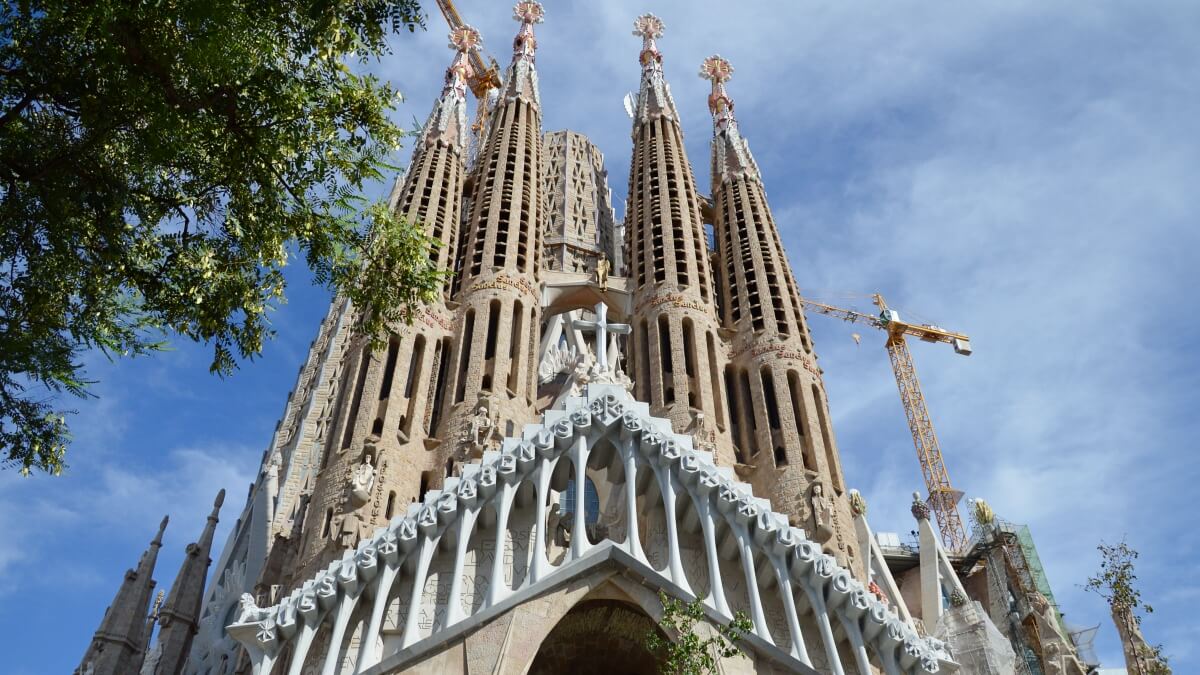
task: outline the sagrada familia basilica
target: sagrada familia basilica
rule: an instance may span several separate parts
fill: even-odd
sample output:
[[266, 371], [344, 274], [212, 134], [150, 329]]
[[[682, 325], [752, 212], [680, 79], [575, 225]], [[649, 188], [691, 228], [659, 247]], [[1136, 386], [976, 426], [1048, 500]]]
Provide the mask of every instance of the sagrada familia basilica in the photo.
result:
[[[456, 52], [407, 170], [390, 194], [394, 210], [442, 244], [432, 251], [439, 267], [453, 271], [441, 295], [380, 347], [355, 331], [356, 307], [335, 298], [318, 332], [243, 506], [221, 515], [223, 492], [167, 595], [154, 598], [154, 568], [163, 530], [127, 575], [76, 671], [81, 675], [152, 674], [655, 673], [662, 657], [645, 646], [663, 611], [658, 593], [702, 602], [708, 632], [743, 611], [752, 623], [739, 655], [720, 661], [721, 673], [1087, 673], [1048, 590], [1017, 584], [1002, 535], [1009, 532], [982, 501], [974, 503], [976, 536], [971, 552], [948, 551], [933, 528], [927, 503], [913, 500], [919, 546], [895, 546], [869, 529], [865, 500], [847, 485], [800, 293], [768, 203], [764, 177], [735, 117], [728, 61], [712, 55], [699, 68], [712, 84], [711, 188], [706, 196], [696, 184], [658, 44], [664, 23], [649, 13], [635, 19], [641, 85], [627, 101], [633, 146], [624, 221], [615, 220], [602, 153], [583, 134], [544, 131], [536, 61], [541, 4], [525, 0], [516, 4], [513, 54], [474, 143], [467, 112], [468, 52], [481, 42], [476, 30], [460, 25], [449, 37]], [[212, 563], [213, 532], [220, 516], [237, 521]]]

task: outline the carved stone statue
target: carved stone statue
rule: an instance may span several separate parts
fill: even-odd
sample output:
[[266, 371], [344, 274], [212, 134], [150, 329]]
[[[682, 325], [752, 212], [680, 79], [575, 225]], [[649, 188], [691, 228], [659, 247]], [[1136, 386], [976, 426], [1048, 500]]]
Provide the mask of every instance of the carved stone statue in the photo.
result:
[[849, 493], [849, 502], [852, 514], [856, 517], [866, 516], [867, 511], [867, 506], [865, 500], [857, 490], [851, 490]]
[[833, 504], [831, 499], [824, 494], [823, 485], [819, 482], [813, 484], [810, 497], [810, 507], [814, 528], [814, 533], [820, 542], [828, 539], [833, 533], [832, 521], [833, 517]]
[[335, 533], [335, 538], [341, 547], [349, 549], [355, 548], [359, 541], [361, 534], [362, 517], [355, 511], [351, 511], [341, 516], [339, 524]]
[[279, 451], [275, 450], [272, 454], [268, 462], [267, 473], [268, 480], [277, 480], [282, 463], [282, 457]]
[[248, 593], [244, 593], [240, 596], [238, 617], [235, 623], [240, 624], [254, 623], [262, 620], [267, 614], [268, 610], [257, 606], [254, 596]]
[[467, 434], [464, 440], [481, 450], [486, 448], [488, 442], [497, 429], [498, 415], [491, 414], [487, 406], [486, 399], [481, 398], [475, 413], [470, 420]]
[[359, 504], [366, 503], [369, 499], [375, 483], [376, 473], [375, 468], [372, 464], [372, 457], [370, 453], [364, 453], [361, 463], [355, 469], [351, 478], [351, 495], [355, 502]]
[[597, 284], [601, 291], [606, 291], [609, 275], [611, 271], [611, 264], [605, 253], [601, 253], [596, 265], [595, 272]]

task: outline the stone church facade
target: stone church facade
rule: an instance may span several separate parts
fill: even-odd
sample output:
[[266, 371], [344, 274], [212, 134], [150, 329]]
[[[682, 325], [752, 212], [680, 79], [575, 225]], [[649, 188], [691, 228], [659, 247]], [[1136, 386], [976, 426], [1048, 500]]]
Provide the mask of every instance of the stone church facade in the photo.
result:
[[[456, 52], [408, 167], [391, 194], [393, 208], [442, 244], [431, 255], [452, 274], [440, 296], [378, 349], [354, 332], [355, 307], [336, 299], [322, 323], [244, 505], [204, 587], [212, 532], [206, 530], [181, 578], [191, 590], [146, 621], [157, 538], [136, 570], [130, 571], [77, 673], [283, 674], [653, 672], [658, 660], [643, 644], [662, 612], [658, 592], [703, 601], [708, 630], [743, 611], [753, 622], [741, 656], [721, 662], [722, 672], [917, 673], [956, 671], [955, 644], [929, 637], [958, 581], [951, 570], [922, 583], [928, 605], [910, 613], [870, 534], [861, 498], [846, 487], [819, 367], [795, 279], [767, 200], [763, 177], [738, 126], [727, 84], [733, 68], [717, 55], [704, 61], [700, 74], [713, 84], [707, 103], [713, 122], [710, 197], [697, 187], [658, 44], [664, 24], [651, 14], [638, 17], [640, 87], [629, 105], [633, 150], [624, 223], [615, 221], [602, 153], [581, 133], [544, 131], [536, 62], [540, 3], [518, 2], [512, 58], [471, 162], [467, 109], [468, 50], [481, 39], [469, 26], [450, 34]], [[921, 567], [940, 567], [936, 539]], [[149, 646], [155, 620], [162, 624], [157, 647]]]

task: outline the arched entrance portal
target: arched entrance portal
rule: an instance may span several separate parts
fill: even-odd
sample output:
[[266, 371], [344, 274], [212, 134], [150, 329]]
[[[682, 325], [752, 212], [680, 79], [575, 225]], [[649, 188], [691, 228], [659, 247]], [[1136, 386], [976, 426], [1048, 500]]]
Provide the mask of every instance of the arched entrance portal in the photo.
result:
[[645, 647], [645, 637], [650, 630], [659, 630], [653, 620], [638, 608], [616, 600], [592, 600], [579, 603], [565, 615], [543, 641], [529, 671], [529, 675], [545, 675], [567, 673], [579, 675], [650, 675], [659, 672], [660, 657]]

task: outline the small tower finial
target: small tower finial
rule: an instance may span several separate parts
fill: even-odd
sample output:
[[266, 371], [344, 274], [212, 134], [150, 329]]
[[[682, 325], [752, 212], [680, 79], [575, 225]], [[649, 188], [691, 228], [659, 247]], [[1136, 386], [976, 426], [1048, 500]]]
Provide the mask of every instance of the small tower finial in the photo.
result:
[[644, 69], [651, 63], [661, 63], [662, 58], [655, 41], [663, 35], [665, 26], [662, 20], [653, 14], [648, 13], [640, 16], [635, 20], [633, 35], [643, 37], [643, 47], [639, 59]]
[[151, 545], [160, 547], [162, 543], [162, 538], [169, 521], [169, 515], [165, 515], [160, 524], [160, 526], [154, 539], [152, 540]]
[[217, 518], [225, 497], [225, 490], [222, 488], [218, 493], [214, 501], [213, 509], [209, 517], [209, 519], [215, 520]]
[[544, 19], [544, 9], [541, 3], [534, 0], [522, 0], [513, 7], [513, 18], [522, 24], [513, 44], [514, 59], [521, 57], [526, 57], [532, 60], [535, 56], [537, 44], [533, 29], [534, 24], [542, 23]]

